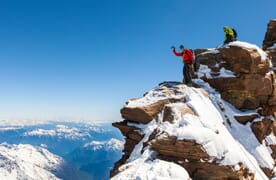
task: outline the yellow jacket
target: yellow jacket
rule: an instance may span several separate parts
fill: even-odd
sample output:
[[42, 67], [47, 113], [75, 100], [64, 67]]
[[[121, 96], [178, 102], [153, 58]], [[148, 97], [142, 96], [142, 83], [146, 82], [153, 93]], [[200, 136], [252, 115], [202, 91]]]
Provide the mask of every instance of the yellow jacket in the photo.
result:
[[230, 27], [224, 26], [225, 40], [227, 39], [227, 35], [229, 35], [234, 38], [234, 33], [232, 29]]

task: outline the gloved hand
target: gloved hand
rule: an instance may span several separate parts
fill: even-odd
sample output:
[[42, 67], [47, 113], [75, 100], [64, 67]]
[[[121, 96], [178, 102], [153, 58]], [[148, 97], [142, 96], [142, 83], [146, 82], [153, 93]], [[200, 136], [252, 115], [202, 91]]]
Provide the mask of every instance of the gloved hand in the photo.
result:
[[175, 50], [175, 46], [172, 46], [171, 49], [174, 50]]

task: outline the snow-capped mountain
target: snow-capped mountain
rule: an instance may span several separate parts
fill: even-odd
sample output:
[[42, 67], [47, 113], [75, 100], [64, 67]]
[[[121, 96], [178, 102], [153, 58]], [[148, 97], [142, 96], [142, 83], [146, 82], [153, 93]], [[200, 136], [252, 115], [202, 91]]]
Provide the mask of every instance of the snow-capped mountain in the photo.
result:
[[57, 170], [63, 162], [62, 158], [55, 155], [51, 153], [46, 149], [39, 147], [34, 147], [30, 145], [22, 145], [24, 144], [16, 145], [10, 145], [6, 143], [2, 143], [0, 146], [0, 175], [1, 179], [10, 180], [14, 179], [43, 180], [47, 179], [51, 180], [58, 179], [52, 172]]
[[[96, 179], [93, 177], [101, 177], [99, 179], [108, 179], [110, 169], [121, 156], [123, 145], [122, 138], [118, 131], [109, 124], [103, 124], [71, 122], [52, 121], [41, 123], [41, 122], [36, 125], [34, 123], [21, 125], [23, 124], [16, 125], [13, 121], [13, 125], [7, 124], [3, 124], [0, 128], [0, 141], [1, 145], [0, 152], [0, 163], [7, 165], [8, 166], [0, 165], [0, 172], [3, 172], [0, 177], [7, 179], [31, 179], [28, 174], [24, 174], [24, 168], [28, 168], [28, 172], [31, 174], [39, 173], [41, 170], [35, 167], [41, 167], [44, 171], [48, 170], [50, 174], [47, 178], [41, 178], [37, 176], [38, 179], [51, 179], [50, 175], [54, 178], [78, 180], [87, 180]], [[25, 154], [33, 154], [34, 156], [27, 159], [25, 164], [22, 160], [12, 161], [12, 163], [7, 163], [7, 161], [11, 159], [11, 155], [3, 156], [6, 153], [16, 154], [14, 150], [20, 150], [20, 154], [25, 148], [31, 151]], [[37, 155], [31, 152], [37, 152], [42, 154], [46, 160], [49, 158], [49, 165], [53, 164], [54, 167], [41, 164], [35, 162]], [[51, 155], [59, 160], [55, 167], [50, 156]], [[13, 172], [9, 170], [9, 164], [17, 170]], [[99, 166], [100, 168], [94, 168], [94, 166]], [[43, 177], [47, 176], [41, 173]], [[43, 158], [38, 157], [38, 160]]]
[[86, 172], [90, 172], [91, 176], [92, 174], [92, 179], [97, 179], [102, 180], [109, 179], [109, 173], [113, 166], [114, 166], [114, 162], [115, 162], [121, 157], [121, 153], [123, 148], [123, 142], [117, 139], [111, 138], [110, 140], [106, 141], [92, 141], [83, 145], [83, 146], [76, 149], [69, 154], [68, 155], [66, 159], [70, 162], [74, 162], [80, 169]]
[[48, 130], [46, 129], [38, 129], [28, 132], [24, 133], [24, 136], [45, 136], [52, 137], [56, 136], [57, 138], [61, 139], [61, 138], [74, 140], [88, 137], [89, 139], [90, 135], [87, 131], [83, 132], [82, 131], [81, 129], [73, 127], [69, 127], [64, 125], [55, 125], [57, 126], [53, 129]]
[[86, 143], [84, 146], [84, 148], [90, 149], [94, 151], [100, 150], [113, 151], [118, 151], [123, 149], [123, 142], [117, 139], [116, 139], [113, 138], [108, 141], [93, 141], [89, 143]]

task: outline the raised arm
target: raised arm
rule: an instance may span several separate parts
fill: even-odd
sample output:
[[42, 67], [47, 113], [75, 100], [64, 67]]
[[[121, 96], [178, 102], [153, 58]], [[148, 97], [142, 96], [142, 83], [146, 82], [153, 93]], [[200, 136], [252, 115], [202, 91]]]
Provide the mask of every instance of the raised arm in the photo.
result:
[[175, 51], [177, 50], [173, 49], [173, 53], [177, 56], [183, 56], [183, 53], [181, 52], [179, 53]]

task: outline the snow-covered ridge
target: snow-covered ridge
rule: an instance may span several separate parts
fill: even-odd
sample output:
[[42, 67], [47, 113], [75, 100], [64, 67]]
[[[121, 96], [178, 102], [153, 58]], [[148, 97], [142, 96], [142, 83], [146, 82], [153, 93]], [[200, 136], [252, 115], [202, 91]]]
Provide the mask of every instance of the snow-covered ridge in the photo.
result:
[[63, 125], [56, 125], [55, 129], [45, 130], [47, 129], [39, 129], [24, 133], [24, 136], [57, 136], [61, 138], [72, 139], [78, 139], [86, 137], [90, 137], [91, 136], [88, 132], [84, 131], [81, 130], [77, 128], [73, 128]]
[[108, 141], [93, 141], [84, 145], [84, 147], [90, 149], [94, 151], [103, 150], [103, 149], [107, 151], [118, 151], [122, 150], [124, 146], [124, 142], [117, 139], [112, 138]]
[[10, 145], [3, 142], [0, 146], [0, 175], [1, 179], [10, 180], [20, 179], [37, 180], [52, 180], [59, 179], [51, 172], [58, 168], [63, 161], [61, 158], [51, 153], [47, 150], [43, 148], [39, 147], [34, 147], [30, 145], [22, 145], [24, 144], [16, 145]]
[[141, 97], [143, 98], [128, 100], [126, 107], [133, 107], [131, 108], [137, 107], [141, 107], [145, 106], [149, 104], [152, 104], [159, 101], [164, 99], [173, 98], [178, 99], [183, 98], [183, 94], [181, 92], [183, 87], [185, 89], [187, 87], [179, 86], [179, 92], [177, 93], [173, 93], [164, 95], [164, 93], [163, 93], [161, 88], [160, 91], [151, 90], [146, 94], [148, 95]]
[[[146, 143], [153, 131], [157, 129], [157, 132], [163, 132], [165, 136], [176, 136], [178, 140], [194, 140], [201, 145], [211, 158], [210, 163], [214, 162], [222, 165], [233, 166], [238, 170], [240, 168], [238, 164], [242, 162], [243, 166], [249, 169], [249, 172], [254, 173], [256, 179], [268, 179], [260, 167], [274, 169], [274, 161], [270, 154], [270, 149], [264, 144], [260, 144], [253, 133], [249, 125], [243, 125], [237, 122], [233, 116], [243, 114], [252, 114], [252, 110], [247, 112], [242, 112], [227, 103], [220, 98], [220, 94], [209, 86], [209, 84], [199, 79], [193, 81], [209, 92], [209, 96], [203, 93], [202, 89], [188, 87], [182, 84], [172, 84], [173, 88], [182, 89], [182, 94], [185, 98], [185, 102], [170, 103], [170, 106], [178, 106], [183, 103], [193, 110], [194, 114], [182, 114], [176, 107], [173, 112], [175, 121], [171, 122], [163, 122], [163, 114], [161, 111], [157, 119], [153, 120], [147, 124], [128, 123], [128, 126], [134, 126], [141, 129], [141, 134], [145, 134], [143, 139], [135, 147], [126, 164], [119, 168], [120, 173], [112, 179], [121, 179], [128, 178], [132, 179], [149, 177], [161, 177], [162, 173], [158, 170], [155, 175], [150, 173], [144, 174], [144, 172], [148, 172], [148, 168], [154, 169], [160, 167], [161, 162], [155, 161], [155, 153], [148, 148], [141, 154], [145, 141]], [[146, 101], [139, 101], [139, 99], [131, 102], [133, 107], [142, 107], [148, 104], [152, 101], [155, 102], [162, 97], [162, 93], [164, 93], [166, 88], [162, 87], [157, 87], [145, 95], [142, 99], [146, 99]], [[164, 165], [163, 171], [169, 171], [168, 166]], [[172, 179], [174, 174], [164, 177]], [[226, 111], [220, 110], [219, 103]], [[179, 171], [185, 172], [185, 169]], [[163, 92], [159, 92], [161, 88]]]

